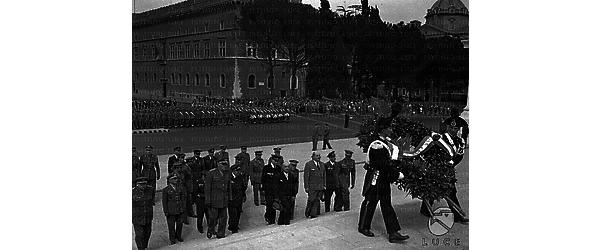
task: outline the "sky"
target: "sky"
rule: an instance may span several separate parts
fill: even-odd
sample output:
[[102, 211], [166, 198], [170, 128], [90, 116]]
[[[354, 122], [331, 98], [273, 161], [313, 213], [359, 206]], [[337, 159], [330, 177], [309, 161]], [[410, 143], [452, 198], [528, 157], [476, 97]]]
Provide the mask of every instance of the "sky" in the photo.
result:
[[[430, 8], [436, 0], [369, 0], [369, 5], [378, 7], [380, 11], [380, 15], [383, 20], [393, 23], [397, 23], [401, 21], [408, 22], [412, 20], [418, 20], [424, 23], [425, 21], [424, 17], [428, 8]], [[135, 12], [140, 12], [184, 1], [185, 0], [132, 0], [135, 1]], [[343, 5], [347, 6], [356, 4], [360, 4], [360, 0], [329, 0], [332, 10], [336, 10], [337, 6]], [[312, 5], [316, 8], [320, 8], [320, 0], [302, 0], [303, 3]], [[465, 5], [469, 8], [469, 0], [462, 0]]]

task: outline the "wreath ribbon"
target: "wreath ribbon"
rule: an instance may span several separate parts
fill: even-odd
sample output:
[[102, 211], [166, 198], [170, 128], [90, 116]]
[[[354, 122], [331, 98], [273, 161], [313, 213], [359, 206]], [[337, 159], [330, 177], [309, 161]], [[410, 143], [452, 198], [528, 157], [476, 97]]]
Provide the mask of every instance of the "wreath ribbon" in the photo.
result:
[[445, 151], [452, 157], [454, 156], [455, 152], [453, 145], [449, 145], [446, 141], [441, 139], [443, 136], [435, 132], [432, 132], [432, 135], [427, 137], [423, 138], [416, 148], [415, 152], [404, 152], [401, 154], [405, 157], [415, 157], [427, 151], [434, 145], [441, 147]]

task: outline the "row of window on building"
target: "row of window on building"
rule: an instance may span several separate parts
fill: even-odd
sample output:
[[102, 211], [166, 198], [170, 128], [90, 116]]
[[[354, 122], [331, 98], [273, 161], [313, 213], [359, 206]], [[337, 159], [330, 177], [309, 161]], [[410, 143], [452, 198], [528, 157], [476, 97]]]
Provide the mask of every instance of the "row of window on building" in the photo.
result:
[[[190, 42], [169, 43], [169, 55], [168, 59], [182, 59], [205, 58], [211, 58], [211, 48], [210, 39], [203, 40], [203, 45], [201, 49], [201, 42], [197, 40]], [[135, 46], [133, 50], [133, 60], [157, 60], [160, 52], [156, 43], [151, 45], [142, 45], [141, 47]], [[218, 57], [227, 57], [227, 44], [225, 40], [218, 40]], [[257, 57], [257, 50], [255, 45], [247, 44], [246, 47], [246, 57]], [[277, 51], [274, 51], [274, 58], [277, 58]]]
[[[172, 72], [170, 80], [171, 85], [182, 85], [185, 83], [186, 86], [190, 86], [190, 84], [196, 86], [200, 86], [202, 80], [205, 87], [210, 87], [211, 79], [210, 74], [206, 73], [202, 78], [200, 74], [196, 74], [191, 78], [189, 73], [186, 74], [185, 77], [180, 73], [176, 74]], [[252, 89], [257, 87], [256, 77], [253, 73], [248, 76], [248, 88]], [[149, 82], [148, 73], [144, 73], [143, 82], [148, 83], [158, 83], [157, 73], [153, 74], [152, 82]], [[290, 77], [290, 89], [298, 89], [298, 75], [294, 78]], [[226, 74], [221, 74], [218, 81], [221, 88], [226, 88]], [[135, 82], [140, 82], [139, 73], [136, 73]], [[269, 88], [273, 88], [273, 86], [266, 86]]]
[[[191, 32], [189, 27], [184, 28], [182, 33], [181, 27], [176, 30], [169, 30], [166, 34], [163, 32], [133, 32], [134, 36], [134, 41], [145, 39], [150, 39], [163, 38], [166, 36], [176, 36], [193, 34], [202, 33], [200, 26], [193, 26], [193, 32]], [[204, 21], [204, 33], [210, 32], [209, 27], [209, 21]], [[225, 30], [225, 21], [220, 19], [219, 24], [219, 30]], [[178, 25], [177, 23], [173, 25]]]

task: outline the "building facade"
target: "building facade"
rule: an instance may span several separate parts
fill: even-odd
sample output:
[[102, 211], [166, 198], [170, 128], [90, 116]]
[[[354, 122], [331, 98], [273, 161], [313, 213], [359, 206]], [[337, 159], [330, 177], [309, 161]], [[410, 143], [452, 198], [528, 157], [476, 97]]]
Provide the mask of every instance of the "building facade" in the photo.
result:
[[268, 70], [258, 58], [256, 48], [244, 40], [242, 31], [237, 24], [240, 17], [241, 6], [249, 0], [189, 0], [183, 2], [140, 13], [133, 14], [132, 60], [133, 64], [133, 92], [139, 95], [148, 95], [159, 98], [185, 98], [192, 99], [204, 96], [216, 96], [228, 98], [255, 97], [287, 97], [294, 96], [301, 97], [305, 95], [305, 72], [301, 69], [297, 74], [296, 81], [292, 81], [291, 71], [283, 67], [275, 67], [273, 86], [267, 86]]
[[467, 8], [461, 0], [437, 0], [427, 12], [425, 17], [426, 21], [420, 28], [421, 32], [427, 37], [438, 37], [448, 35], [461, 38], [461, 40], [466, 40], [468, 45], [469, 21], [469, 12]]

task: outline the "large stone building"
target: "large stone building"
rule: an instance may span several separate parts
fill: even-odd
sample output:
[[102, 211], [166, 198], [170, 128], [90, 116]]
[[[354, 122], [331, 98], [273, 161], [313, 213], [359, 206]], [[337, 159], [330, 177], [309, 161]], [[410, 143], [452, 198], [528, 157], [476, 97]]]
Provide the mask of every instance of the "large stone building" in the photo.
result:
[[461, 0], [437, 0], [427, 12], [425, 17], [426, 21], [420, 28], [421, 32], [427, 37], [438, 37], [448, 35], [462, 39], [466, 47], [468, 47], [469, 21], [469, 12], [467, 8]]
[[[160, 98], [184, 98], [191, 99], [202, 96], [241, 97], [264, 97], [305, 96], [305, 74], [301, 69], [297, 75], [297, 81], [292, 81], [290, 70], [280, 66], [275, 69], [274, 86], [267, 86], [268, 71], [262, 62], [256, 58], [256, 49], [244, 41], [242, 32], [236, 23], [240, 18], [241, 6], [249, 0], [190, 0], [140, 13], [133, 14], [133, 56], [133, 93]], [[295, 2], [301, 2], [301, 0], [291, 0]]]

